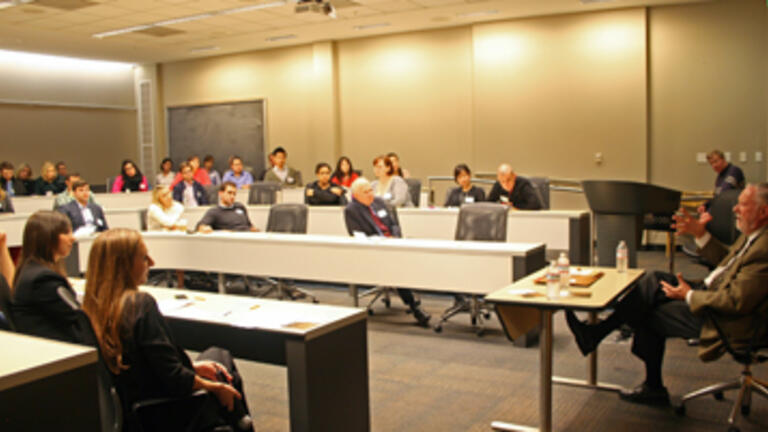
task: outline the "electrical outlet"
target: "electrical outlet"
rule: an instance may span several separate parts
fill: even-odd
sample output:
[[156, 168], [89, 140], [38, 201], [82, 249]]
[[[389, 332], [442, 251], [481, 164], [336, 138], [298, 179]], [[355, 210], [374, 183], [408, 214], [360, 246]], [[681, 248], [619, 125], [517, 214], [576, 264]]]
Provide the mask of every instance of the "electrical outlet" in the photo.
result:
[[697, 152], [696, 155], [696, 162], [700, 164], [704, 164], [707, 163], [706, 154], [707, 153], [701, 152]]
[[739, 162], [743, 162], [741, 163], [747, 162], [747, 152], [743, 151], [741, 152], [739, 152]]
[[763, 162], [763, 152], [758, 151], [756, 152], [755, 153], [755, 162]]
[[732, 158], [731, 156], [731, 152], [725, 152], [724, 154], [726, 162], [731, 162]]

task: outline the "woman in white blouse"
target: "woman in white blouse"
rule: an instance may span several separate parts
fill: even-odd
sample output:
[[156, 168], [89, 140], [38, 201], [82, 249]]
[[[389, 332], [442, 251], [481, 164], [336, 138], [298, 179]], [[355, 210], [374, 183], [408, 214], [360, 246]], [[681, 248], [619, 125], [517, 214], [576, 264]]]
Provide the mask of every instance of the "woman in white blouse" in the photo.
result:
[[186, 222], [181, 218], [185, 209], [182, 204], [173, 200], [171, 191], [168, 186], [163, 185], [155, 188], [152, 195], [152, 202], [148, 209], [148, 230], [164, 230], [185, 229]]
[[394, 168], [390, 159], [383, 155], [375, 158], [373, 162], [374, 168], [374, 174], [378, 178], [371, 183], [375, 196], [379, 197], [389, 204], [395, 207], [412, 207], [413, 205], [409, 192], [407, 182], [401, 177], [394, 174]]

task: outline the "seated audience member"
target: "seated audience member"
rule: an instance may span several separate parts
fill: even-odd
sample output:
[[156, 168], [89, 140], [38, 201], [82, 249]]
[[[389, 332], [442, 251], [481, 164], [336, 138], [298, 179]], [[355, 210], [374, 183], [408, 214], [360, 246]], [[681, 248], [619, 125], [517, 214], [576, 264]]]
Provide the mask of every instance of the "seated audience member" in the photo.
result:
[[[64, 205], [69, 203], [75, 199], [72, 187], [75, 183], [81, 181], [80, 173], [68, 173], [66, 177], [65, 183], [66, 189], [57, 195], [56, 196], [54, 202], [53, 211]], [[89, 203], [93, 203], [95, 202], [92, 194], [89, 194]]]
[[[595, 350], [604, 337], [625, 323], [634, 329], [632, 352], [645, 363], [645, 380], [637, 389], [620, 393], [622, 399], [632, 402], [647, 404], [669, 404], [669, 396], [662, 379], [662, 364], [666, 337], [700, 338], [699, 355], [703, 361], [711, 361], [723, 356], [725, 349], [712, 322], [705, 318], [703, 311], [708, 310], [730, 336], [732, 345], [737, 349], [748, 344], [754, 333], [753, 315], [765, 316], [768, 312], [768, 240], [768, 183], [746, 186], [733, 210], [741, 236], [729, 249], [707, 232], [705, 226], [713, 217], [706, 212], [696, 219], [683, 210], [681, 216], [675, 216], [677, 232], [694, 235], [701, 256], [713, 263], [719, 263], [703, 282], [692, 282], [684, 279], [680, 273], [676, 275], [663, 272], [647, 273], [637, 283], [634, 289], [616, 304], [613, 314], [597, 324], [587, 324], [578, 321], [572, 311], [566, 311], [567, 322], [582, 353], [586, 355]], [[764, 340], [768, 335], [762, 333], [757, 340]]]
[[224, 182], [219, 189], [219, 202], [218, 206], [210, 208], [204, 215], [197, 225], [197, 232], [209, 233], [215, 230], [246, 231], [259, 231], [252, 224], [248, 216], [246, 207], [241, 203], [235, 202], [237, 190], [236, 186], [230, 182]]
[[471, 173], [470, 169], [467, 165], [462, 163], [457, 165], [454, 169], [454, 177], [455, 181], [459, 186], [450, 190], [444, 206], [447, 207], [459, 207], [466, 203], [470, 203], [481, 202], [485, 200], [485, 193], [482, 189], [471, 184]]
[[[200, 165], [200, 160], [198, 156], [194, 155], [188, 158], [187, 162], [192, 169], [193, 177], [201, 186], [206, 186], [211, 184], [211, 181], [207, 173]], [[173, 189], [178, 183], [182, 181], [181, 168], [171, 185]]]
[[203, 161], [203, 168], [208, 175], [210, 179], [212, 185], [220, 185], [222, 181], [221, 177], [218, 171], [213, 168], [214, 164], [214, 157], [211, 155], [206, 155]]
[[245, 189], [249, 188], [253, 182], [253, 178], [250, 172], [244, 171], [243, 160], [238, 156], [233, 156], [230, 161], [230, 169], [224, 175], [221, 182], [231, 182], [235, 184], [238, 189]]
[[287, 152], [282, 147], [278, 147], [273, 150], [271, 159], [274, 166], [264, 175], [264, 181], [270, 182], [274, 182], [289, 186], [295, 186], [299, 187], [303, 185], [301, 173], [298, 171], [287, 165]]
[[27, 334], [69, 342], [80, 343], [92, 343], [86, 323], [81, 322], [74, 310], [59, 296], [58, 289], [63, 288], [75, 299], [75, 293], [72, 289], [64, 271], [63, 260], [68, 256], [75, 241], [69, 221], [65, 216], [57, 212], [41, 210], [30, 216], [26, 223], [23, 234], [23, 243], [21, 257], [15, 276], [12, 293], [12, 317], [17, 331]]
[[707, 154], [707, 160], [717, 175], [715, 182], [714, 196], [720, 194], [722, 191], [730, 189], [743, 189], [745, 184], [745, 176], [740, 168], [726, 161], [723, 152], [719, 150], [714, 150]]
[[64, 190], [65, 186], [57, 182], [57, 173], [54, 164], [50, 162], [44, 162], [41, 169], [41, 175], [35, 182], [35, 186], [34, 190], [36, 195], [54, 195], [59, 193]]
[[[346, 207], [344, 213], [346, 227], [349, 234], [361, 233], [367, 236], [401, 237], [401, 228], [390, 214], [386, 202], [379, 197], [375, 197], [372, 185], [365, 177], [360, 177], [351, 186], [352, 199]], [[398, 293], [404, 303], [409, 306], [419, 325], [427, 327], [431, 316], [420, 307], [420, 302], [416, 301], [411, 290], [397, 288]]]
[[14, 213], [14, 208], [11, 200], [11, 196], [4, 190], [0, 189], [0, 213]]
[[183, 204], [184, 207], [189, 208], [208, 204], [207, 196], [202, 185], [194, 179], [194, 172], [192, 167], [189, 163], [183, 162], [179, 168], [179, 173], [182, 177], [182, 181], [177, 184], [173, 189], [173, 199]]
[[386, 203], [395, 207], [412, 207], [413, 205], [408, 188], [407, 184], [403, 178], [394, 174], [394, 168], [390, 158], [383, 156], [378, 156], [373, 160], [374, 174], [378, 178], [371, 183], [375, 196], [383, 199]]
[[142, 191], [140, 192], [149, 191], [149, 188], [147, 180], [132, 160], [123, 160], [121, 167], [121, 174], [116, 177], [111, 192], [114, 193], [124, 192], [128, 191], [135, 192]]
[[311, 205], [346, 205], [347, 201], [344, 189], [340, 186], [333, 185], [330, 181], [331, 173], [331, 168], [329, 164], [322, 162], [317, 164], [315, 171], [317, 177], [316, 181], [308, 184], [305, 189], [305, 203]]
[[343, 155], [338, 161], [335, 170], [331, 179], [331, 182], [337, 185], [347, 188], [351, 187], [351, 184], [360, 176], [355, 171], [349, 158]]
[[0, 230], [0, 277], [3, 277], [9, 287], [13, 285], [15, 271], [15, 267], [8, 248], [7, 245], [7, 235], [5, 231]]
[[18, 180], [22, 182], [26, 190], [26, 195], [31, 195], [35, 194], [36, 181], [33, 177], [33, 173], [31, 168], [29, 164], [23, 163], [19, 169], [16, 176]]
[[152, 195], [152, 202], [149, 206], [147, 215], [148, 219], [148, 230], [164, 230], [185, 229], [186, 222], [182, 218], [184, 210], [184, 206], [180, 203], [173, 200], [171, 190], [166, 186], [161, 185], [154, 189]]
[[102, 208], [97, 204], [89, 201], [91, 193], [89, 184], [85, 180], [81, 180], [72, 184], [74, 200], [56, 209], [67, 216], [71, 222], [72, 230], [77, 234], [88, 234], [107, 230], [108, 226]]
[[399, 161], [399, 156], [394, 152], [389, 152], [386, 156], [392, 163], [394, 174], [399, 176], [403, 178], [410, 178], [410, 174], [408, 170], [401, 167]]
[[515, 209], [526, 210], [538, 210], [542, 208], [539, 198], [531, 182], [527, 179], [516, 175], [509, 164], [501, 164], [497, 171], [497, 180], [494, 184], [487, 198], [489, 202], [499, 202]]
[[227, 425], [238, 431], [253, 431], [253, 426], [242, 391], [242, 381], [229, 352], [219, 348], [208, 348], [193, 363], [183, 349], [175, 343], [169, 327], [160, 311], [156, 300], [149, 294], [138, 290], [138, 286], [146, 282], [149, 268], [154, 264], [139, 233], [129, 229], [115, 229], [103, 233], [94, 241], [89, 256], [83, 309], [91, 321], [104, 362], [113, 375], [123, 408], [125, 432], [140, 431], [138, 420], [131, 415], [133, 404], [150, 399], [188, 396], [196, 390], [205, 390], [215, 398], [194, 413], [194, 427], [187, 430], [210, 430], [215, 427]]
[[164, 185], [169, 186], [171, 185], [175, 177], [176, 173], [172, 171], [173, 167], [173, 163], [170, 158], [166, 157], [162, 161], [160, 165], [161, 172], [156, 175], [156, 186]]
[[7, 193], [10, 197], [27, 195], [26, 187], [22, 181], [14, 176], [14, 168], [13, 164], [7, 161], [3, 161], [0, 165], [0, 188]]
[[58, 161], [55, 165], [55, 167], [57, 174], [56, 182], [60, 184], [60, 185], [64, 185], [67, 175], [68, 171], [65, 162], [61, 161]]

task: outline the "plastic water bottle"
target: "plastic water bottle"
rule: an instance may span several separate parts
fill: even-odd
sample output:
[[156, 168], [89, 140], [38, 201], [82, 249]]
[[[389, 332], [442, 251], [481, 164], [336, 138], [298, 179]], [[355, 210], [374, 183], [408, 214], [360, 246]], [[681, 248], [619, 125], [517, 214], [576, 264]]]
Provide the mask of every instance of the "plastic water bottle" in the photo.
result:
[[560, 289], [568, 289], [570, 279], [569, 260], [565, 252], [561, 252], [557, 261], [557, 264], [559, 273], [559, 277]]
[[616, 251], [616, 268], [618, 273], [625, 273], [628, 268], [628, 249], [626, 244], [623, 239], [618, 245]]
[[548, 268], [546, 275], [547, 289], [547, 297], [551, 299], [559, 297], [560, 293], [560, 275], [556, 260], [553, 260]]

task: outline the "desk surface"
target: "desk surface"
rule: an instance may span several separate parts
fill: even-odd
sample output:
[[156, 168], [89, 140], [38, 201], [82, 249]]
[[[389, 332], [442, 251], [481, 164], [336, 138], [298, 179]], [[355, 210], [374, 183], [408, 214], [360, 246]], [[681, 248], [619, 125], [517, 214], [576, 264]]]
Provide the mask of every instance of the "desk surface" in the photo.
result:
[[3, 349], [3, 353], [0, 357], [0, 391], [25, 384], [96, 362], [98, 357], [94, 348], [34, 337], [0, 330], [0, 345]]
[[[368, 317], [363, 309], [282, 301], [232, 295], [209, 293], [189, 290], [142, 286], [141, 290], [150, 294], [155, 298], [164, 316], [171, 318], [198, 321], [300, 337], [306, 340], [310, 340], [355, 321], [364, 320]], [[70, 278], [74, 290], [81, 294], [84, 292], [85, 279]], [[186, 297], [179, 300], [178, 296]]]
[[587, 297], [568, 295], [553, 299], [546, 298], [546, 285], [534, 283], [536, 279], [546, 274], [547, 269], [542, 269], [528, 276], [486, 296], [487, 301], [498, 303], [557, 309], [565, 308], [581, 310], [598, 310], [603, 309], [612, 303], [615, 299], [621, 295], [638, 279], [644, 274], [644, 270], [638, 269], [630, 269], [625, 273], [618, 273], [615, 268], [599, 267], [580, 267], [580, 269], [601, 271], [605, 274], [588, 288], [569, 288], [573, 291], [588, 292], [592, 294]]

